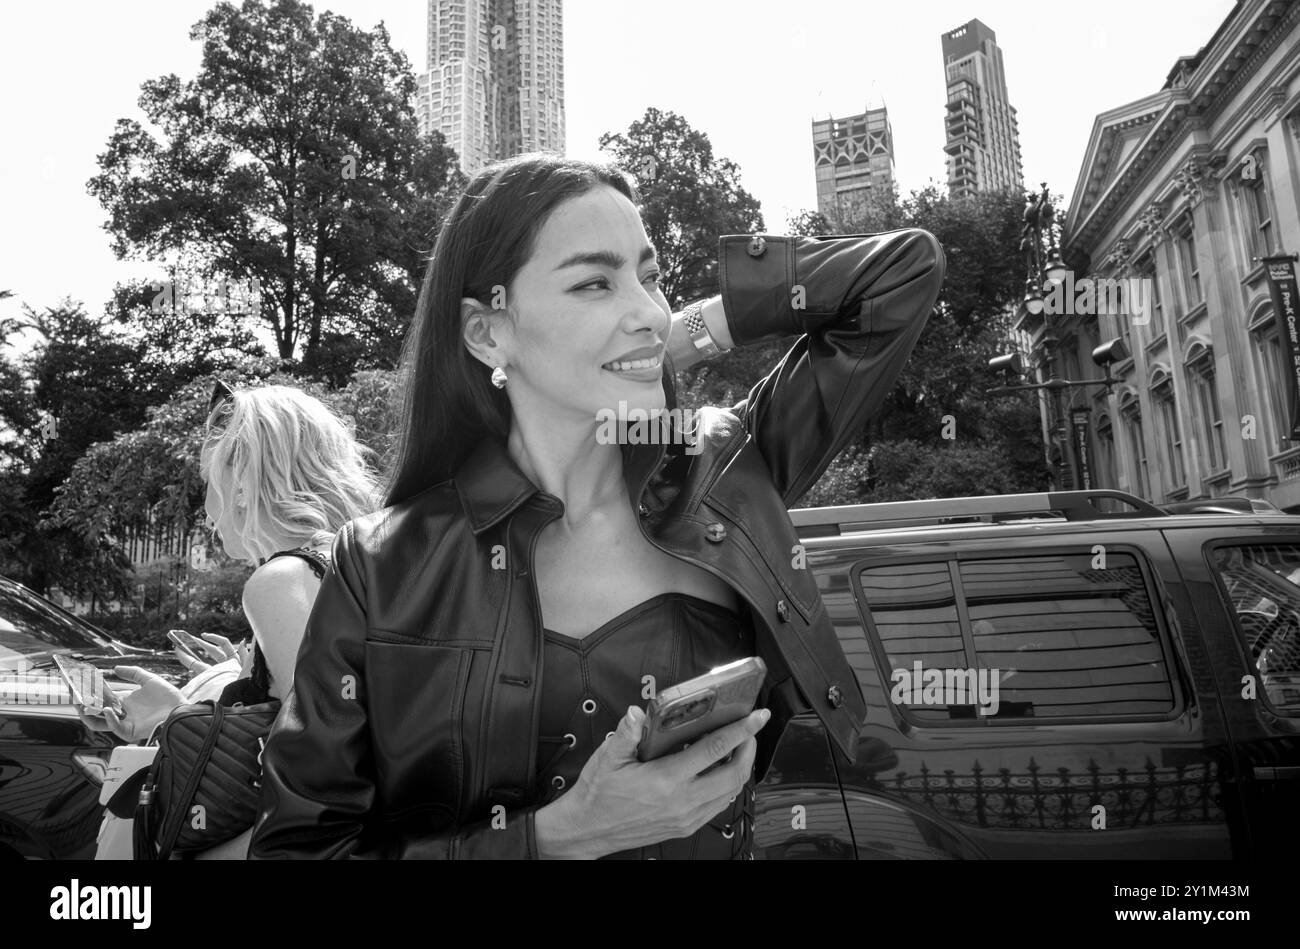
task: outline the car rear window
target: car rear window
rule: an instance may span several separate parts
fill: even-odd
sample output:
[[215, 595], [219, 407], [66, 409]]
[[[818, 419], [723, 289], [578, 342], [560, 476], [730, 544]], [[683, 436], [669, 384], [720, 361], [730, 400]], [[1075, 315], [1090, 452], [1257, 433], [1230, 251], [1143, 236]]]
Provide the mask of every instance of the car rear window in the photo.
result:
[[1171, 714], [1176, 698], [1146, 577], [1134, 553], [1096, 548], [1077, 552], [866, 566], [858, 574], [870, 633], [888, 668], [887, 694], [909, 719], [930, 723], [1040, 719], [1127, 719]]

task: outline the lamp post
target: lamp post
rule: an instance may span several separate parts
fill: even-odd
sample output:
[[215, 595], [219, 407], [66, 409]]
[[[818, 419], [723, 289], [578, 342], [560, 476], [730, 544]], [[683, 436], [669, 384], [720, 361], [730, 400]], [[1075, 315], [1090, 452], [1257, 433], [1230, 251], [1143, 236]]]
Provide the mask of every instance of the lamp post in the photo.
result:
[[1044, 312], [1042, 289], [1045, 283], [1053, 286], [1064, 282], [1068, 271], [1057, 246], [1054, 223], [1055, 213], [1047, 183], [1043, 181], [1041, 193], [1028, 195], [1023, 215], [1020, 248], [1026, 267], [1025, 294], [1022, 303], [1028, 313], [1036, 317]]
[[[1019, 247], [1026, 266], [1025, 293], [1019, 308], [1017, 326], [1024, 329], [1026, 323], [1037, 324], [1031, 331], [1032, 348], [1037, 355], [1035, 368], [1042, 370], [1045, 377], [1043, 382], [1010, 384], [1011, 377], [1027, 375], [1019, 354], [1002, 355], [989, 361], [990, 368], [1003, 373], [1009, 384], [986, 389], [986, 395], [1005, 395], [1022, 391], [1045, 392], [1044, 423], [1047, 440], [1047, 457], [1054, 469], [1056, 483], [1060, 486], [1069, 451], [1068, 447], [1071, 429], [1062, 401], [1065, 390], [1103, 385], [1108, 391], [1117, 381], [1110, 374], [1110, 366], [1128, 357], [1123, 341], [1117, 338], [1095, 348], [1092, 354], [1093, 362], [1105, 371], [1104, 379], [1079, 381], [1060, 378], [1057, 364], [1060, 341], [1046, 308], [1043, 291], [1066, 281], [1069, 271], [1061, 256], [1056, 235], [1056, 216], [1047, 183], [1043, 181], [1040, 192], [1027, 196]], [[1083, 472], [1089, 468], [1076, 450]], [[1082, 476], [1090, 481], [1090, 473]]]

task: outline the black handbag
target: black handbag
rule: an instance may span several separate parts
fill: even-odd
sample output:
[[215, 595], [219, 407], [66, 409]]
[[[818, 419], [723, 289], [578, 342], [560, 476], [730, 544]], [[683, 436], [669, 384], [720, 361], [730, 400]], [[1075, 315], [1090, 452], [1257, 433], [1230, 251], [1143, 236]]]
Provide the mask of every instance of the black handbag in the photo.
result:
[[[220, 699], [178, 706], [161, 726], [158, 742], [160, 750], [142, 778], [134, 814], [133, 851], [135, 860], [167, 860], [173, 854], [197, 853], [233, 839], [253, 826], [259, 809], [262, 750], [282, 703], [269, 696], [269, 678], [260, 648], [256, 646], [252, 675], [225, 688]], [[306, 548], [276, 553], [271, 557], [297, 556], [307, 561], [320, 579], [327, 569], [324, 557]], [[119, 794], [131, 793], [125, 786]]]
[[281, 704], [278, 700], [253, 705], [228, 708], [213, 700], [177, 707], [160, 728], [159, 750], [141, 786], [134, 815], [133, 846], [135, 860], [167, 860], [173, 852], [181, 854], [202, 851], [231, 840], [253, 826], [259, 806], [262, 749]]

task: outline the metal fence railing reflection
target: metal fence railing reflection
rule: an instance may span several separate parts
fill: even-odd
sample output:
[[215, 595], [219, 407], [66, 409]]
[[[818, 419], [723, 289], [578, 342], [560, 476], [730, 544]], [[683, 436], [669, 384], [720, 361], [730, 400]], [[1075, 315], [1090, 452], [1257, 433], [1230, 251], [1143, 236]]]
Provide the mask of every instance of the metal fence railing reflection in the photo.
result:
[[920, 774], [898, 773], [884, 784], [896, 795], [954, 821], [990, 828], [1036, 828], [1066, 830], [1090, 830], [1094, 824], [1094, 806], [1103, 805], [1106, 827], [1118, 828], [1180, 823], [1218, 823], [1226, 819], [1216, 798], [1220, 779], [1214, 763], [1160, 768], [1148, 759], [1143, 768], [1106, 771], [1092, 761], [1084, 772], [1071, 772], [1068, 768], [1044, 769], [1032, 759], [1024, 773], [1003, 769], [987, 772], [977, 761], [969, 773], [933, 772], [923, 765]]

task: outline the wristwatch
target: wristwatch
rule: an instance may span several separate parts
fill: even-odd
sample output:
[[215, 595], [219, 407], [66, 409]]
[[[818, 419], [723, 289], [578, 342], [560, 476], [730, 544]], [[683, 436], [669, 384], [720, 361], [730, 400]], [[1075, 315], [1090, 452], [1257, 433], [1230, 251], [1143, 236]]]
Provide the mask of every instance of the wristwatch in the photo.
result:
[[704, 303], [700, 301], [687, 306], [682, 312], [682, 318], [691, 340], [702, 359], [708, 359], [720, 354], [721, 350], [710, 333], [701, 315]]

